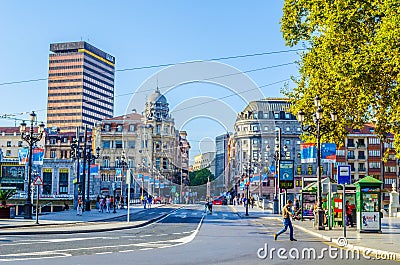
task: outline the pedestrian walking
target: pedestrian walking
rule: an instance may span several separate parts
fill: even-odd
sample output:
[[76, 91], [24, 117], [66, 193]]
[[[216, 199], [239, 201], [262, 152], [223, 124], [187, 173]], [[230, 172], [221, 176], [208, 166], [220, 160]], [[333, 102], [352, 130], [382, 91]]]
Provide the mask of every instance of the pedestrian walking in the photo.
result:
[[251, 196], [251, 207], [254, 208], [255, 200], [254, 196]]
[[147, 200], [148, 202], [148, 207], [151, 208], [152, 203], [152, 199], [153, 199], [151, 195], [149, 195]]
[[82, 216], [82, 199], [80, 198], [78, 198], [77, 210], [77, 214], [78, 216]]
[[283, 228], [278, 232], [274, 234], [274, 239], [277, 240], [278, 236], [287, 231], [288, 226], [290, 230], [290, 241], [298, 241], [294, 238], [293, 233], [293, 227], [291, 221], [291, 217], [295, 217], [294, 216], [291, 211], [291, 206], [292, 208], [293, 202], [290, 200], [288, 200], [286, 204], [283, 208], [282, 210], [283, 224]]

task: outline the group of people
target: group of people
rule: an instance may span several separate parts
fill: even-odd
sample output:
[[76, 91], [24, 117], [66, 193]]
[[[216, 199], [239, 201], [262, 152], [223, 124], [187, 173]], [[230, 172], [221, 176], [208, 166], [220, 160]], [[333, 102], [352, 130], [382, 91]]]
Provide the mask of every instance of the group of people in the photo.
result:
[[254, 208], [255, 202], [255, 197], [253, 195], [248, 199], [242, 195], [242, 197], [234, 196], [232, 199], [232, 204], [235, 205], [243, 205], [245, 208], [248, 202], [250, 207]]
[[147, 195], [141, 195], [140, 199], [143, 205], [144, 209], [149, 208], [151, 208], [151, 206], [153, 202], [153, 198], [149, 193], [148, 197]]
[[113, 196], [108, 195], [106, 196], [101, 196], [103, 197], [98, 196], [97, 199], [98, 206], [99, 212], [103, 212], [110, 213], [111, 208], [115, 207], [114, 206], [114, 199], [115, 201], [115, 206], [117, 209], [119, 205], [120, 208], [124, 208], [124, 198], [118, 195], [114, 198]]

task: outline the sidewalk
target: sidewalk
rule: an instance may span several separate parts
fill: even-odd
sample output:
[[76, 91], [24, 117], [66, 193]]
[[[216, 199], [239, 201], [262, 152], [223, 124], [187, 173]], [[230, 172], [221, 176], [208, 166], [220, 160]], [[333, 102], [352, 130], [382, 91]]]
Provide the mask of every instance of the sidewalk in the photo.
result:
[[[317, 237], [321, 238], [327, 241], [335, 243], [336, 248], [338, 246], [351, 250], [357, 250], [369, 256], [376, 258], [376, 254], [383, 255], [393, 258], [398, 261], [400, 261], [400, 218], [394, 218], [384, 217], [382, 220], [382, 233], [360, 233], [354, 228], [347, 227], [346, 236], [346, 240], [343, 239], [343, 227], [336, 227], [331, 230], [316, 230], [313, 226], [313, 221], [296, 221], [292, 222], [295, 230], [298, 229]], [[280, 220], [282, 218], [276, 218]]]
[[[356, 231], [356, 228], [351, 228], [347, 227], [346, 240], [346, 244], [342, 247], [350, 250], [357, 250], [361, 253], [376, 258], [377, 254], [381, 255], [400, 261], [400, 218], [388, 217], [384, 217], [382, 220], [382, 233], [360, 233]], [[296, 229], [301, 230], [323, 240], [335, 243], [333, 246], [338, 248], [338, 238], [343, 237], [343, 227], [336, 227], [331, 230], [316, 230], [313, 226], [313, 221], [292, 221], [296, 233]], [[253, 208], [249, 207], [249, 216], [245, 216], [245, 207], [242, 205], [229, 205], [233, 212], [244, 218], [257, 218], [272, 219], [280, 221], [282, 220], [281, 215], [273, 214], [271, 210], [264, 210], [255, 207]]]
[[[116, 213], [102, 213], [95, 209], [87, 212], [83, 212], [82, 216], [78, 216], [74, 210], [51, 213], [43, 215], [39, 215], [39, 225], [35, 224], [36, 220], [16, 219], [0, 219], [0, 235], [16, 235], [20, 234], [24, 235], [31, 234], [62, 234], [81, 233], [96, 232], [134, 228], [143, 226], [162, 218], [168, 214], [163, 212], [155, 217], [148, 220], [132, 221], [130, 223], [114, 220], [123, 217], [127, 215], [127, 208], [124, 209], [117, 209]], [[145, 211], [142, 206], [131, 206], [130, 213], [133, 214]], [[162, 207], [166, 205], [153, 205], [153, 208]], [[179, 206], [172, 205], [170, 206], [178, 208]]]

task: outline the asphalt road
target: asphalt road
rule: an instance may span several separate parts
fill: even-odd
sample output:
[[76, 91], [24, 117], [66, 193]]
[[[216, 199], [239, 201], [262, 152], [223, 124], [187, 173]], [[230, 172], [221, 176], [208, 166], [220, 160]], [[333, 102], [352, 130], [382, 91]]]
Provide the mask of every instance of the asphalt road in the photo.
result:
[[[85, 234], [65, 235], [17, 236], [5, 236], [0, 238], [0, 262], [6, 264], [42, 264], [46, 262], [57, 265], [66, 264], [152, 264], [189, 264], [230, 264], [288, 264], [295, 263], [305, 264], [316, 261], [312, 258], [301, 259], [301, 253], [304, 248], [316, 250], [316, 256], [320, 256], [321, 250], [330, 246], [303, 232], [296, 231], [297, 242], [290, 242], [287, 234], [282, 235], [277, 241], [273, 241], [273, 233], [280, 229], [281, 222], [259, 218], [241, 218], [230, 210], [228, 206], [214, 206], [214, 215], [204, 214], [202, 206], [189, 206], [178, 210], [166, 208], [151, 209], [146, 212], [149, 216], [169, 211], [169, 215], [157, 222], [141, 228], [125, 230]], [[345, 260], [338, 257], [329, 257], [329, 253], [324, 252], [324, 258], [317, 263], [324, 264], [337, 264], [338, 260], [346, 264], [396, 264], [390, 261], [380, 262], [363, 258], [351, 260]], [[300, 252], [300, 259], [295, 261], [291, 258], [283, 259], [278, 257], [277, 251], [270, 252], [272, 248], [283, 248], [295, 255], [295, 248]], [[265, 253], [262, 249], [266, 247], [269, 249], [267, 257], [262, 257]]]

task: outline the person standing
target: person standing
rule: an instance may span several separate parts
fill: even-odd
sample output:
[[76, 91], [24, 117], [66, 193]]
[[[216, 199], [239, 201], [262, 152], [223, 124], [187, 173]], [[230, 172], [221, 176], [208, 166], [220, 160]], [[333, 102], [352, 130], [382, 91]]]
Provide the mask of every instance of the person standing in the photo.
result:
[[106, 200], [106, 212], [109, 213], [110, 213], [110, 210], [111, 200], [109, 195], [107, 195]]
[[347, 220], [347, 224], [345, 225], [351, 225], [351, 227], [354, 227], [352, 211], [353, 209], [348, 200], [346, 202], [345, 208]]
[[278, 236], [287, 231], [288, 226], [290, 230], [290, 241], [298, 241], [294, 238], [293, 233], [293, 227], [291, 221], [291, 217], [295, 216], [291, 213], [291, 208], [293, 204], [294, 203], [290, 200], [288, 200], [286, 204], [283, 208], [282, 211], [283, 223], [283, 227], [279, 232], [275, 233], [274, 234], [274, 239], [277, 240]]
[[77, 210], [77, 214], [78, 216], [82, 216], [82, 200], [79, 196], [78, 201]]

